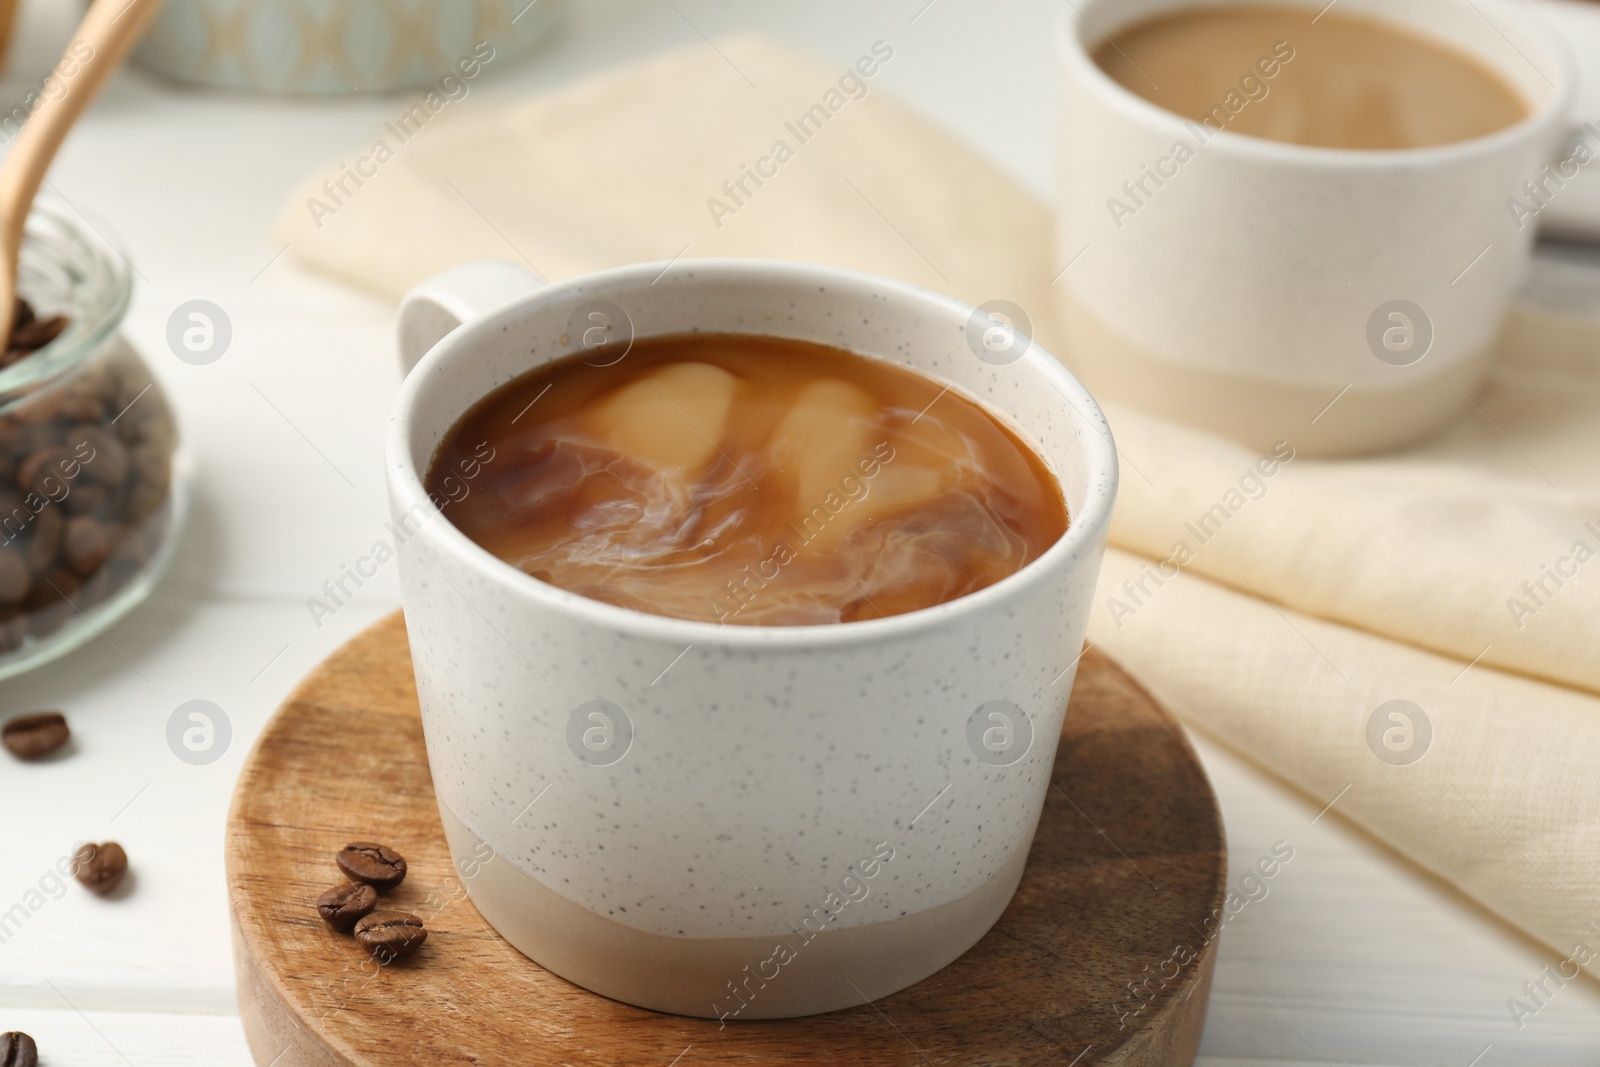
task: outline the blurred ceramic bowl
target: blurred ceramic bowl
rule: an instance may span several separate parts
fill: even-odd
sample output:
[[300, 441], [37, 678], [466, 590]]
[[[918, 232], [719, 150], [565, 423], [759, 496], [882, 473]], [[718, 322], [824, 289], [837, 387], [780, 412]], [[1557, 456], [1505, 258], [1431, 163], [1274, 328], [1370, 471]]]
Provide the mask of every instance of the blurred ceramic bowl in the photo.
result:
[[380, 93], [431, 85], [458, 71], [458, 64], [482, 58], [482, 43], [492, 44], [495, 61], [506, 62], [531, 50], [549, 36], [561, 14], [562, 0], [168, 0], [134, 57], [142, 66], [181, 81], [214, 87], [294, 94]]

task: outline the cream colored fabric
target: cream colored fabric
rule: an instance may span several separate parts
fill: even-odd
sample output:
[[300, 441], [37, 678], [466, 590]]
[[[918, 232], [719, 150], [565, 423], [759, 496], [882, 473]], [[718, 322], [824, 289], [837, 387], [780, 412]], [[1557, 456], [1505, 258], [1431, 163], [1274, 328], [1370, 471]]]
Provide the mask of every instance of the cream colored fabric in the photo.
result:
[[[1405, 455], [1342, 463], [1291, 457], [1292, 441], [1266, 460], [1231, 444], [1124, 409], [1109, 412], [1125, 462], [1111, 555], [1094, 611], [1090, 637], [1127, 664], [1177, 712], [1212, 732], [1363, 826], [1568, 956], [1579, 937], [1599, 951], [1600, 861], [1600, 512], [1600, 323], [1595, 270], [1544, 263], [1535, 300], [1513, 315], [1505, 353], [1488, 389], [1446, 435]], [[391, 296], [433, 272], [476, 258], [522, 258], [551, 278], [631, 261], [722, 254], [813, 260], [903, 277], [975, 302], [1004, 297], [1028, 309], [1040, 340], [1051, 344], [1049, 212], [1013, 183], [887, 98], [873, 77], [863, 98], [830, 97], [843, 72], [748, 37], [676, 53], [532, 101], [479, 100], [443, 113], [356, 188], [314, 211], [306, 204], [340, 168], [313, 178], [287, 209], [279, 232], [300, 262]], [[1368, 744], [1368, 721], [1381, 704], [1400, 698], [1422, 707], [1433, 729], [1427, 754], [1408, 766], [1383, 761]], [[725, 189], [783, 140], [794, 154], [735, 204]], [[839, 104], [804, 143], [785, 123], [830, 101]], [[355, 167], [367, 146], [339, 161]]]
[[[1421, 863], [1600, 977], [1600, 585], [1600, 268], [1542, 260], [1510, 321], [1490, 384], [1449, 430], [1421, 447], [1383, 458], [1339, 461], [1263, 458], [1229, 442], [1118, 407], [1108, 411], [1125, 463], [1111, 540], [1123, 549], [1107, 561], [1090, 637], [1124, 662], [1170, 706], [1293, 782]], [[1433, 736], [1420, 760], [1401, 766], [1378, 758], [1367, 729], [1375, 714], [1396, 747], [1406, 744], [1406, 723], [1378, 710], [1390, 700], [1411, 701], [1427, 716]]]
[[1113, 536], [1117, 544], [1158, 559], [1188, 560], [1186, 568], [1292, 607], [1450, 655], [1600, 691], [1600, 356], [1592, 373], [1501, 365], [1490, 387], [1445, 434], [1422, 447], [1378, 460], [1330, 462], [1296, 457], [1271, 478], [1251, 477], [1257, 456], [1219, 439], [1128, 410], [1111, 409], [1112, 424], [1126, 462]]
[[[1090, 638], [1127, 666], [1167, 705], [1310, 793], [1317, 808], [1336, 800], [1332, 811], [1351, 819], [1569, 958], [1578, 942], [1600, 952], [1600, 721], [1600, 700], [1586, 693], [1480, 666], [1463, 672], [1466, 662], [1289, 610], [1281, 611], [1250, 595], [1186, 574], [1170, 582], [1119, 631], [1097, 610]], [[1367, 745], [1368, 720], [1390, 700], [1410, 700], [1427, 714], [1433, 735], [1424, 757], [1409, 766], [1384, 763]], [[1102, 598], [1138, 576], [1146, 559], [1113, 550], [1102, 579]], [[1582, 952], [1574, 962], [1600, 977], [1600, 959]], [[1405, 729], [1384, 716], [1384, 729]]]
[[[829, 66], [754, 37], [743, 37], [669, 54], [536, 99], [512, 101], [473, 98], [444, 110], [403, 145], [387, 125], [373, 134], [388, 145], [393, 159], [380, 165], [372, 145], [359, 146], [303, 185], [281, 218], [277, 234], [300, 262], [391, 298], [442, 269], [476, 259], [519, 259], [551, 280], [630, 262], [711, 256], [759, 256], [809, 261], [887, 274], [980, 303], [1001, 297], [1028, 309], [1048, 307], [1050, 215], [1038, 201], [943, 134], [885, 97], [880, 83], [895, 64], [892, 44], [863, 41], [851, 68]], [[375, 176], [329, 193], [323, 188], [365, 158]]]

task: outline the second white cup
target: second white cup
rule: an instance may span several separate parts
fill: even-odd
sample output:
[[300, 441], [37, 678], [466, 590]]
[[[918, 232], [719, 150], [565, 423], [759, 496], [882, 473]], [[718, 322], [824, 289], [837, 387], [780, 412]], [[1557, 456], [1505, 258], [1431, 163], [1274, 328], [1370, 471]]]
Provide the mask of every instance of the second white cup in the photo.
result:
[[[1434, 147], [1379, 152], [1311, 147], [1240, 135], [1182, 118], [1124, 89], [1099, 68], [1091, 54], [1110, 34], [1169, 10], [1208, 5], [1216, 0], [1090, 0], [1070, 7], [1059, 32], [1065, 85], [1059, 252], [1068, 267], [1056, 286], [1068, 341], [1064, 357], [1098, 394], [1265, 449], [1284, 439], [1306, 454], [1356, 453], [1396, 447], [1435, 432], [1465, 406], [1487, 372], [1505, 310], [1528, 260], [1536, 223], [1509, 207], [1561, 148], [1575, 82], [1574, 64], [1563, 42], [1525, 5], [1499, 0], [1342, 0], [1337, 10], [1397, 24], [1483, 61], [1527, 101], [1528, 117], [1487, 137]], [[1318, 6], [1264, 0], [1306, 11], [1306, 43], [1314, 37]]]

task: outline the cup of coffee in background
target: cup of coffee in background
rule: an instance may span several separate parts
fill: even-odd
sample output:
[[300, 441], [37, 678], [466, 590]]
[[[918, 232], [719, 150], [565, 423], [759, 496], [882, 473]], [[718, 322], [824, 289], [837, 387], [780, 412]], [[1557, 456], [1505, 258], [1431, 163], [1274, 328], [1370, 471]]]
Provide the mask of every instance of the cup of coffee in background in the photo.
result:
[[1070, 364], [1098, 394], [1262, 448], [1285, 439], [1307, 454], [1358, 454], [1405, 445], [1439, 429], [1467, 404], [1487, 373], [1504, 312], [1527, 263], [1540, 206], [1559, 194], [1575, 75], [1566, 47], [1527, 6], [1500, 0], [1350, 0], [1325, 5], [1269, 0], [1247, 4], [1173, 0], [1089, 0], [1069, 10], [1059, 30], [1065, 89], [1059, 249], [1071, 266], [1057, 284]]
[[775, 1018], [833, 1010], [896, 992], [954, 961], [997, 921], [1018, 885], [1041, 810], [1099, 570], [1117, 478], [1115, 445], [1094, 400], [1056, 359], [980, 310], [905, 284], [821, 266], [709, 259], [628, 267], [546, 286], [512, 265], [472, 265], [423, 284], [401, 305], [402, 352], [410, 365], [385, 442], [394, 523], [408, 535], [400, 552], [402, 591], [432, 776], [447, 837], [478, 911], [513, 945], [554, 973], [615, 1000], [712, 1019]]

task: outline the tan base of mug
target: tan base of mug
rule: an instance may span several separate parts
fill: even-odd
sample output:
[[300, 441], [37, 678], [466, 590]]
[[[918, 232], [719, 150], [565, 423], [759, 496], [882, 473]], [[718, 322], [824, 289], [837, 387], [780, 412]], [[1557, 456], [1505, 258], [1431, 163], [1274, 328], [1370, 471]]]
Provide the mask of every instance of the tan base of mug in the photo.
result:
[[1407, 369], [1413, 380], [1398, 390], [1353, 386], [1341, 395], [1339, 388], [1290, 385], [1173, 362], [1141, 351], [1083, 306], [1069, 299], [1063, 309], [1067, 344], [1062, 358], [1100, 400], [1117, 402], [1236, 441], [1260, 452], [1271, 451], [1278, 442], [1286, 441], [1302, 456], [1356, 455], [1397, 449], [1432, 436], [1464, 412], [1486, 375], [1493, 355], [1492, 347], [1431, 373], [1421, 367]]
[[[978, 942], [1001, 916], [1019, 884], [1032, 840], [1031, 829], [1022, 845], [991, 879], [967, 896], [893, 921], [850, 927], [828, 927], [816, 934], [789, 932], [757, 937], [679, 938], [642, 931], [600, 915], [561, 896], [498, 857], [481, 864], [465, 882], [472, 901], [487, 922], [524, 955], [571, 982], [612, 999], [662, 1012], [734, 1020], [795, 1017], [851, 1007], [894, 993], [942, 969]], [[440, 812], [453, 857], [491, 856], [489, 848], [441, 804]]]

